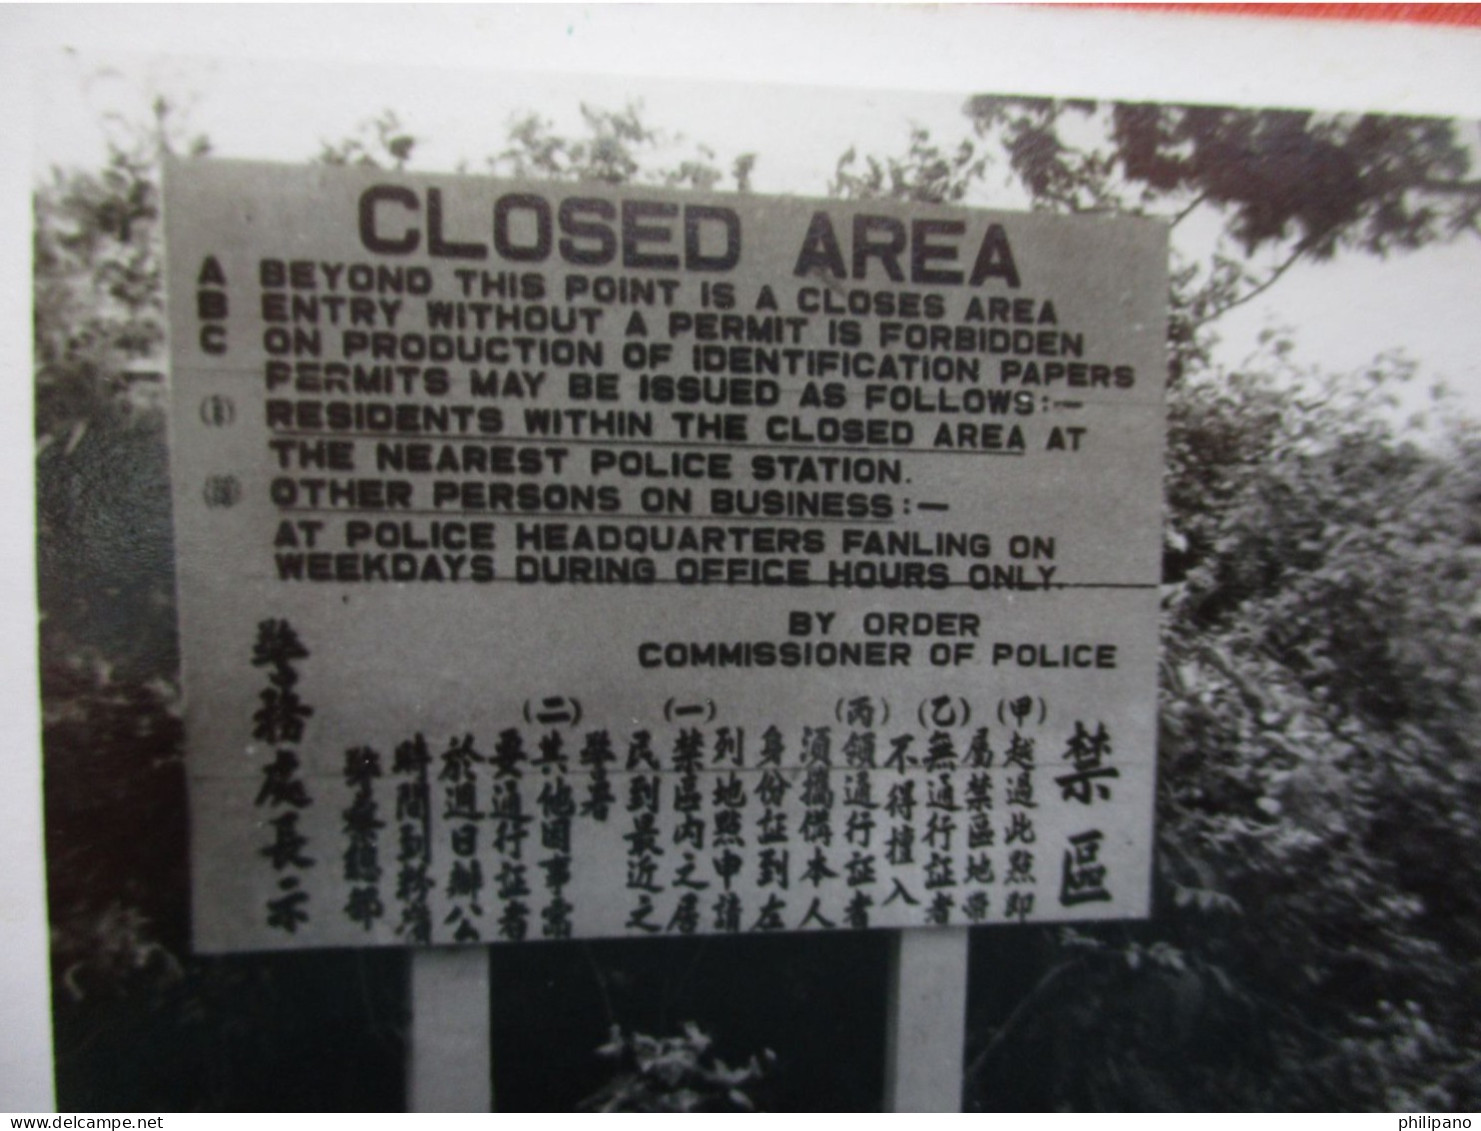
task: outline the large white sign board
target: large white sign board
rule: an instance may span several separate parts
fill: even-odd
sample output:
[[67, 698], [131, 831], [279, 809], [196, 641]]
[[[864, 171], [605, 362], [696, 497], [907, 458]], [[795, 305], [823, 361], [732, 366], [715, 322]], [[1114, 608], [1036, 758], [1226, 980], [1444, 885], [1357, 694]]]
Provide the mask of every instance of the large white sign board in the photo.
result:
[[201, 161], [172, 165], [166, 178], [175, 505], [190, 774], [196, 943], [203, 951], [1114, 918], [1147, 913], [1152, 826], [1166, 276], [1166, 229], [1149, 222], [750, 197]]

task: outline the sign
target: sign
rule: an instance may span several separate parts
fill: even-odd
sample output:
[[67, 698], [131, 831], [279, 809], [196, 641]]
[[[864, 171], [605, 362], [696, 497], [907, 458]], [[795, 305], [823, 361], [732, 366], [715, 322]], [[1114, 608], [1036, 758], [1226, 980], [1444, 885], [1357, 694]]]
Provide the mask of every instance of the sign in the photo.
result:
[[172, 455], [190, 792], [195, 939], [201, 951], [1077, 920], [1146, 915], [1152, 830], [1166, 280], [1166, 228], [1143, 221], [417, 175], [196, 160], [167, 168], [165, 197], [172, 362]]

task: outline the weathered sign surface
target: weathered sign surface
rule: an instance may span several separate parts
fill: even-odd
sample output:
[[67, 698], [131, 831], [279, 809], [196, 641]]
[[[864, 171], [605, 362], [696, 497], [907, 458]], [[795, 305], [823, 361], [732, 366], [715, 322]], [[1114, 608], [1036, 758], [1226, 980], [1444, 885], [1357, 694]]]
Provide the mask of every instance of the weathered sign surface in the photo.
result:
[[166, 182], [175, 521], [189, 756], [196, 944], [203, 951], [1067, 920], [1145, 915], [1152, 827], [1166, 275], [1166, 229], [1148, 222], [400, 174], [196, 160], [171, 166]]

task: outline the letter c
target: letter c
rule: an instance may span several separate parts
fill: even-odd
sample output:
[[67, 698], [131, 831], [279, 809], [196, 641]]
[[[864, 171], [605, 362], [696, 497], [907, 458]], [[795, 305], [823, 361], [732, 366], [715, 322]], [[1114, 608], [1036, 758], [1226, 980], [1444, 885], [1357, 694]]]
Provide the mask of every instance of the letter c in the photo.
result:
[[383, 201], [398, 203], [415, 213], [421, 205], [415, 192], [405, 187], [390, 185], [375, 185], [362, 192], [359, 202], [359, 234], [363, 245], [370, 251], [382, 254], [397, 255], [410, 254], [418, 249], [421, 234], [416, 227], [408, 227], [399, 239], [385, 238], [378, 233], [376, 219], [376, 205]]

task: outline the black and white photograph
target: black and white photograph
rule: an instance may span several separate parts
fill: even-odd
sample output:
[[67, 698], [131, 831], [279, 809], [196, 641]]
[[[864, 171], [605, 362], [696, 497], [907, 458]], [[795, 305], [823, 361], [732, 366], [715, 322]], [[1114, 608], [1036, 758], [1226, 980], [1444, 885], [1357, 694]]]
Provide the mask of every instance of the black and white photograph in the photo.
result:
[[[223, 9], [244, 38], [149, 36], [133, 8], [116, 43], [57, 16], [24, 62], [32, 131], [25, 171], [32, 432], [14, 437], [31, 486], [17, 508], [35, 581], [17, 618], [36, 687], [14, 690], [41, 741], [8, 757], [7, 780], [40, 845], [35, 968], [57, 1112], [1386, 1112], [1454, 1120], [1481, 1107], [1481, 115], [1476, 6], [1395, 5], [1384, 20], [1019, 6], [528, 6], [413, 9]], [[356, 16], [408, 38], [391, 56], [312, 48], [313, 38]], [[1122, 87], [1095, 60], [1143, 72], [1175, 54], [1162, 79]], [[703, 60], [727, 41], [755, 73]]]

